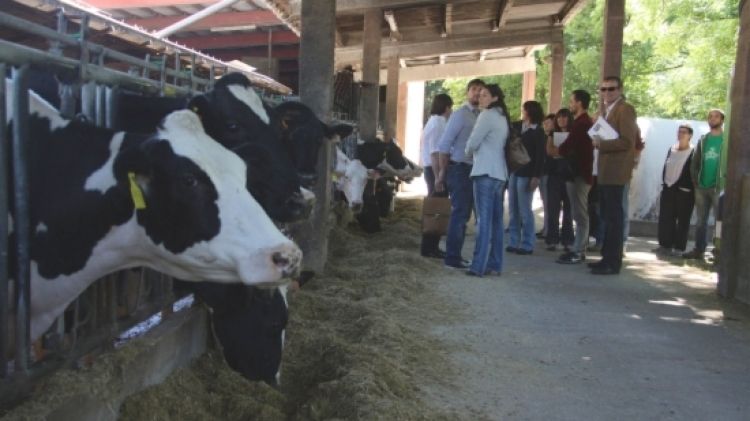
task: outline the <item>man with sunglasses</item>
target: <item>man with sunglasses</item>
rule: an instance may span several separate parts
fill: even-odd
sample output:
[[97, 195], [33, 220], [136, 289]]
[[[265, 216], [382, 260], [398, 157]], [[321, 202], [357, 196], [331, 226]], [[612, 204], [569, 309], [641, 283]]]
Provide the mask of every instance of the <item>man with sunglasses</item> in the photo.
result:
[[622, 266], [623, 250], [623, 220], [624, 216], [623, 201], [624, 186], [629, 183], [635, 160], [635, 145], [638, 129], [636, 122], [636, 113], [632, 105], [626, 102], [622, 95], [622, 82], [618, 76], [609, 76], [604, 78], [600, 86], [600, 99], [604, 105], [602, 115], [618, 134], [618, 138], [604, 140], [595, 135], [592, 141], [593, 146], [598, 149], [598, 181], [601, 207], [606, 227], [601, 253], [603, 258], [598, 262], [589, 264], [592, 274], [603, 275], [611, 275], [618, 274]]

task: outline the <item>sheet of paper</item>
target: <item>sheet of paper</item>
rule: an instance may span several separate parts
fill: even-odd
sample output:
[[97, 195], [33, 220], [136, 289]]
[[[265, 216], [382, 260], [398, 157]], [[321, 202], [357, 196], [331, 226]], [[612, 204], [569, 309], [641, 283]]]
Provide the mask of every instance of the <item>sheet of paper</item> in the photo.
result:
[[614, 140], [620, 137], [617, 132], [604, 118], [600, 116], [594, 123], [588, 133], [590, 137], [597, 136], [601, 137], [603, 141], [604, 140]]
[[555, 147], [559, 147], [567, 138], [569, 134], [568, 132], [554, 132], [553, 135], [553, 143]]

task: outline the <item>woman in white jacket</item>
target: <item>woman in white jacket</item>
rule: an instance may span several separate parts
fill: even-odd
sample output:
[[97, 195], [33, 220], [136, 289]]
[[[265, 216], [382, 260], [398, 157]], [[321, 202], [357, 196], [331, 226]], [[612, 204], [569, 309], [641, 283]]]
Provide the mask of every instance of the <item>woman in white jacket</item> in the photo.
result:
[[466, 273], [471, 276], [483, 276], [489, 274], [500, 274], [502, 270], [504, 228], [503, 223], [503, 192], [508, 176], [504, 150], [510, 127], [507, 109], [504, 100], [504, 94], [497, 84], [489, 84], [481, 90], [479, 104], [483, 110], [479, 116], [469, 138], [465, 151], [467, 155], [473, 155], [473, 167], [470, 175], [473, 182], [475, 208], [478, 224], [474, 254], [470, 268]]

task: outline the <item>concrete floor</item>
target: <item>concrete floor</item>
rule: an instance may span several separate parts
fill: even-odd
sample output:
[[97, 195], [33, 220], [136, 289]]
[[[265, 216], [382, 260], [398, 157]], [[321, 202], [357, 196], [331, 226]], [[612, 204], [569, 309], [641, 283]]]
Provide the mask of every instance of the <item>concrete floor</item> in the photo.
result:
[[[692, 266], [684, 266], [682, 260], [661, 261], [648, 251], [657, 246], [653, 240], [631, 239], [623, 272], [618, 276], [592, 276], [583, 265], [567, 266], [554, 263], [558, 253], [544, 251], [541, 240], [532, 256], [505, 255], [505, 268], [502, 277], [473, 278], [451, 269], [431, 273], [438, 291], [467, 310], [450, 323], [434, 326], [432, 332], [454, 350], [450, 356], [461, 376], [455, 385], [425, 389], [425, 400], [468, 419], [595, 420], [750, 420], [750, 308], [722, 300], [715, 295], [716, 275]], [[470, 257], [474, 239], [471, 235], [466, 242], [464, 257]]]

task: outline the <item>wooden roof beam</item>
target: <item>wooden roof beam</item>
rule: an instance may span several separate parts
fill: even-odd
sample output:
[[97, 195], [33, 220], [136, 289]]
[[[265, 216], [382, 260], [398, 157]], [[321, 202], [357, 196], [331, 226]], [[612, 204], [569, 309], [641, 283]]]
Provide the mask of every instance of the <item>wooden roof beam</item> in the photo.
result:
[[[189, 47], [199, 50], [237, 48], [268, 45], [268, 32], [253, 32], [228, 35], [198, 36], [177, 38], [176, 41]], [[283, 44], [299, 44], [299, 38], [291, 31], [275, 31], [273, 34], [273, 41], [274, 45]]]
[[573, 17], [574, 17], [583, 9], [587, 2], [586, 0], [568, 0], [568, 1], [561, 11], [557, 16], [557, 23], [563, 26], [568, 24]]
[[444, 5], [443, 12], [443, 28], [440, 36], [444, 38], [452, 34], [452, 26], [453, 3], [448, 3]]
[[[396, 55], [404, 58], [475, 51], [530, 45], [542, 45], [552, 43], [561, 43], [563, 39], [561, 27], [527, 30], [501, 30], [490, 35], [484, 33], [468, 36], [445, 38], [438, 37], [421, 41], [403, 42], [396, 44], [381, 44], [381, 61]], [[336, 65], [355, 64], [360, 62], [362, 58], [362, 45], [348, 47], [336, 48], [335, 55]]]
[[399, 41], [403, 38], [399, 30], [395, 15], [393, 10], [386, 10], [384, 13], [384, 18], [388, 24], [390, 29], [390, 37], [392, 41]]
[[492, 21], [492, 32], [497, 32], [504, 26], [507, 21], [508, 13], [513, 6], [514, 0], [499, 0], [497, 8], [497, 14], [496, 18]]

